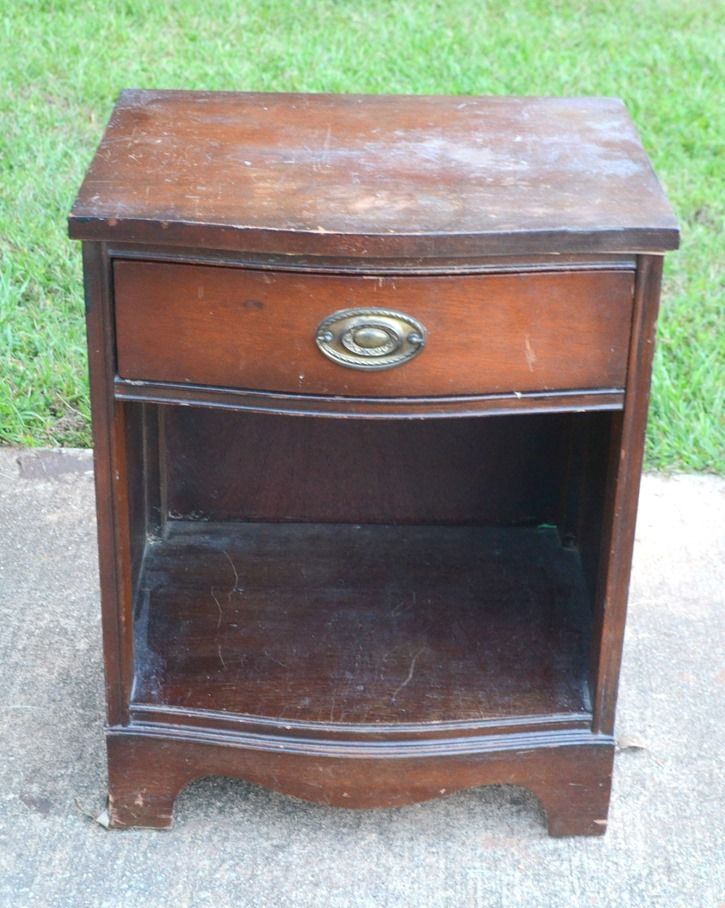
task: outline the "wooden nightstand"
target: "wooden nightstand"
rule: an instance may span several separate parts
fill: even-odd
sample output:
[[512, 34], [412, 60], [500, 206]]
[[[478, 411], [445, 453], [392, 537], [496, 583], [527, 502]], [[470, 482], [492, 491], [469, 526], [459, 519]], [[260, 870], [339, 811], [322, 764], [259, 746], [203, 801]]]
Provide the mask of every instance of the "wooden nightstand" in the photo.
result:
[[70, 234], [84, 243], [108, 710], [109, 805], [114, 826], [167, 826], [177, 793], [192, 779], [209, 774], [235, 775], [308, 800], [350, 807], [401, 805], [492, 782], [526, 786], [541, 799], [552, 834], [602, 834], [606, 825], [614, 747], [613, 730], [663, 252], [678, 245], [676, 222], [621, 102], [611, 99], [569, 99], [296, 95], [131, 91], [123, 93], [70, 216]]

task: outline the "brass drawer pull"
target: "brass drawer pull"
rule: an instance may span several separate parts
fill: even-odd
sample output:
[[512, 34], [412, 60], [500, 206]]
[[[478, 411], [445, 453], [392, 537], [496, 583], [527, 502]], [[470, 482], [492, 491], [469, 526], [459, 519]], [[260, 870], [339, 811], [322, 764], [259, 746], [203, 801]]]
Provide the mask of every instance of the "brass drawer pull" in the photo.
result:
[[407, 315], [395, 311], [383, 309], [349, 309], [335, 312], [319, 324], [316, 334], [316, 342], [322, 353], [331, 360], [347, 367], [368, 370], [381, 370], [407, 362], [421, 352], [425, 344], [426, 331], [418, 321]]

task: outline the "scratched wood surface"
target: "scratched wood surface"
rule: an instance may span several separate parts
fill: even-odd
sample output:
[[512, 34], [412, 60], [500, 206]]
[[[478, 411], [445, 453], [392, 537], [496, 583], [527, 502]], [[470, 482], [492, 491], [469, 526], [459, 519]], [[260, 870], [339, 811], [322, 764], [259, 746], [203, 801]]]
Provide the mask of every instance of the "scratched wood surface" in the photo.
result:
[[122, 93], [70, 216], [70, 234], [76, 238], [139, 242], [184, 243], [211, 248], [364, 256], [395, 254], [421, 255], [476, 252], [659, 251], [677, 246], [676, 222], [622, 101], [610, 98], [530, 98], [221, 93], [131, 90]]
[[555, 530], [288, 524], [213, 524], [182, 522], [171, 525], [167, 539], [148, 547], [139, 596], [142, 609], [137, 624], [135, 701], [295, 720], [351, 723], [420, 722], [588, 712], [586, 697], [590, 611], [577, 553], [561, 548]]
[[[619, 388], [624, 387], [633, 291], [633, 274], [625, 271], [604, 271], [531, 274], [378, 278], [335, 275], [305, 275], [203, 266], [121, 261], [114, 264], [118, 368], [121, 377], [299, 393], [356, 396], [429, 396], [558, 389]], [[315, 343], [319, 323], [336, 311], [352, 307], [392, 309], [416, 318], [426, 331], [426, 348], [411, 361], [390, 369], [373, 372], [347, 368], [322, 356]]]
[[[393, 806], [484, 783], [524, 784], [543, 798], [552, 834], [601, 834], [605, 828], [614, 748], [613, 728], [661, 267], [661, 252], [677, 244], [677, 227], [621, 102], [610, 99], [436, 98], [217, 94], [136, 91], [123, 94], [70, 218], [71, 235], [87, 240], [84, 253], [93, 410], [108, 709], [109, 811], [114, 825], [168, 826], [175, 796], [188, 780], [210, 773], [232, 774], [326, 804]], [[424, 310], [430, 345], [382, 394], [375, 378], [356, 403], [349, 396], [355, 377], [333, 379], [312, 343], [316, 317], [364, 298], [363, 285]], [[501, 401], [529, 386], [541, 395], [624, 385], [623, 413], [490, 416], [452, 428], [429, 395], [502, 388]], [[401, 400], [414, 426], [316, 421], [311, 416], [278, 417], [168, 409], [166, 402], [224, 407], [243, 394], [346, 402], [345, 416], [390, 415]], [[127, 385], [162, 405], [115, 399], [119, 363]], [[275, 392], [302, 374], [326, 392], [315, 395], [305, 386]], [[601, 394], [579, 391], [572, 398], [584, 409], [600, 406]]]

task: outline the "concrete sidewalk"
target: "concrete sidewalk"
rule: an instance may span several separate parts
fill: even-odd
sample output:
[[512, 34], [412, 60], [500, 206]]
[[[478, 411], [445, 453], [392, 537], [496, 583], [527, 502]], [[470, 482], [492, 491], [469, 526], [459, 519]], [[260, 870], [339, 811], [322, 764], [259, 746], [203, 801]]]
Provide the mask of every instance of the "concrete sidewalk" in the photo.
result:
[[602, 839], [548, 839], [536, 799], [519, 789], [476, 789], [423, 805], [396, 810], [353, 812], [311, 806], [237, 781], [206, 779], [191, 785], [178, 800], [172, 832], [107, 832], [85, 814], [97, 814], [104, 805], [103, 693], [91, 459], [86, 451], [23, 452], [0, 448], [0, 716], [3, 758], [0, 768], [0, 906], [160, 908], [164, 906], [319, 906], [543, 908], [638, 906], [649, 908], [717, 908], [725, 902], [723, 774], [725, 591], [725, 480], [702, 476], [644, 478], [620, 699], [618, 737], [623, 747], [617, 756], [608, 834]]

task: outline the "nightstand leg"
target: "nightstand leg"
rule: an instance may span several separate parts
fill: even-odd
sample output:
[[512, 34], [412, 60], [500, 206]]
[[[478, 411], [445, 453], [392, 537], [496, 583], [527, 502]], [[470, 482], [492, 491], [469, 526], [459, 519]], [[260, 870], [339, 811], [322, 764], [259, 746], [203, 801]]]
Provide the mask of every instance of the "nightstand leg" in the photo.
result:
[[169, 828], [172, 824], [174, 803], [179, 793], [197, 774], [190, 770], [178, 758], [176, 748], [161, 740], [111, 734], [107, 738], [109, 786], [108, 809], [111, 826], [115, 828], [137, 827], [150, 828]]
[[588, 791], [580, 798], [570, 798], [568, 802], [560, 801], [554, 806], [546, 806], [548, 834], [553, 837], [602, 835], [606, 832], [609, 801], [609, 790], [604, 793], [595, 793]]
[[598, 748], [589, 759], [583, 754], [573, 773], [569, 774], [565, 771], [558, 775], [552, 775], [545, 784], [531, 785], [546, 813], [549, 836], [553, 837], [602, 835], [606, 832], [611, 789], [611, 757], [604, 748]]

